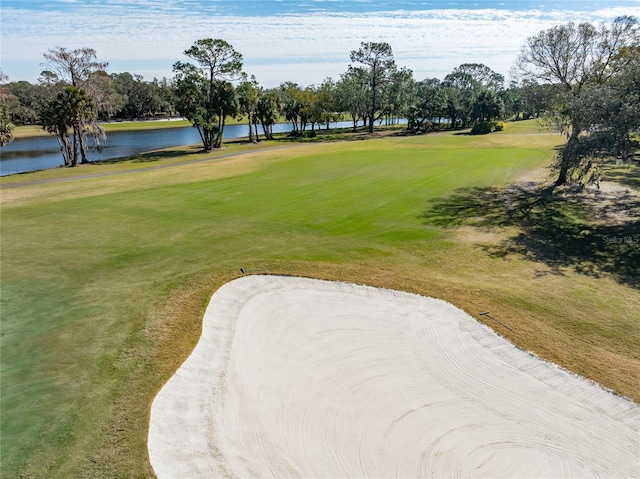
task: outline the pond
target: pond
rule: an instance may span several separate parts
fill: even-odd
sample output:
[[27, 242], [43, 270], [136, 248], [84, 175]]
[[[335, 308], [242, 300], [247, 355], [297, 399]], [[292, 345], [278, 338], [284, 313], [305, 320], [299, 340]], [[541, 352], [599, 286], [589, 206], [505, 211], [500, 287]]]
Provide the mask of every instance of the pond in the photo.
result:
[[[192, 127], [172, 127], [160, 129], [113, 132], [108, 133], [107, 143], [101, 151], [89, 150], [87, 154], [89, 161], [98, 161], [129, 156], [143, 152], [159, 149], [200, 143], [200, 138], [196, 129]], [[8, 175], [62, 166], [63, 160], [57, 140], [54, 136], [45, 136], [32, 138], [18, 139], [0, 148], [0, 176]], [[248, 137], [248, 126], [244, 124], [226, 126], [224, 132], [224, 140]], [[275, 133], [292, 131], [291, 123], [283, 123], [272, 126]], [[330, 124], [330, 128], [343, 128], [352, 126], [352, 122], [345, 121]]]
[[[108, 133], [107, 143], [100, 151], [89, 149], [87, 156], [90, 161], [98, 161], [128, 156], [147, 151], [171, 147], [200, 143], [200, 138], [196, 129], [192, 127], [170, 127], [159, 129], [112, 132]], [[58, 167], [64, 164], [57, 139], [53, 136], [43, 136], [16, 140], [0, 148], [0, 175], [7, 175], [36, 170]], [[225, 139], [239, 138], [248, 135], [248, 125], [230, 125], [225, 127], [224, 135]], [[288, 124], [274, 125], [274, 132], [281, 131], [290, 131], [292, 125]]]

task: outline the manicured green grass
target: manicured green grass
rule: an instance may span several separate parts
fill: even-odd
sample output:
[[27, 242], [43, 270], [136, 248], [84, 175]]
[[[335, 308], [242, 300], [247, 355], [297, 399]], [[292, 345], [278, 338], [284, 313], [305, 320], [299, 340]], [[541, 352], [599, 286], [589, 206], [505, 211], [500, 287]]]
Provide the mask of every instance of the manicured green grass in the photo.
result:
[[639, 303], [637, 290], [608, 276], [600, 278], [579, 274], [569, 267], [555, 272], [542, 261], [530, 261], [520, 256], [496, 257], [486, 250], [514, 231], [514, 224], [504, 230], [436, 225], [428, 220], [431, 204], [461, 188], [503, 187], [522, 174], [548, 163], [559, 137], [505, 132], [481, 137], [447, 134], [324, 144], [307, 144], [149, 171], [125, 172], [120, 175], [2, 189], [1, 305], [2, 389], [2, 477], [142, 477], [152, 475], [145, 448], [150, 404], [157, 391], [189, 353], [198, 338], [203, 310], [214, 290], [240, 274], [239, 268], [265, 268], [268, 272], [344, 280], [406, 290], [446, 299], [474, 314], [487, 309], [514, 329], [498, 331], [522, 346], [631, 396], [634, 390], [631, 372], [638, 363], [636, 345]]
[[0, 177], [0, 184], [7, 185], [19, 183], [77, 178], [90, 176], [114, 174], [130, 171], [170, 166], [206, 160], [213, 160], [236, 154], [257, 151], [264, 149], [271, 149], [280, 145], [276, 143], [266, 142], [251, 144], [243, 140], [235, 140], [224, 142], [223, 148], [206, 153], [202, 152], [202, 144], [169, 148], [141, 153], [127, 157], [116, 158], [87, 164], [80, 164], [73, 168], [61, 167], [28, 172]]

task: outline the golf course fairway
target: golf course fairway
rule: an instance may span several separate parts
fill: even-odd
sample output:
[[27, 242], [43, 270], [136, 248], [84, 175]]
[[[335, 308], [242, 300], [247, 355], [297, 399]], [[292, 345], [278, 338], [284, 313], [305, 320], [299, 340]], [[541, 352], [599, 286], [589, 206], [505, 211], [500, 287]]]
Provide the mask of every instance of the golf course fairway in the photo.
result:
[[[213, 293], [246, 271], [353, 283], [437, 298], [453, 304], [517, 346], [634, 401], [640, 401], [638, 382], [640, 325], [636, 245], [607, 243], [602, 238], [624, 237], [631, 225], [606, 224], [572, 196], [558, 193], [540, 200], [532, 190], [510, 187], [512, 183], [545, 179], [557, 145], [564, 139], [539, 129], [534, 122], [508, 123], [504, 131], [483, 136], [449, 133], [316, 143], [274, 143], [267, 148], [237, 147], [233, 156], [222, 157], [226, 151], [204, 155], [160, 152], [116, 164], [90, 165], [71, 170], [67, 181], [60, 169], [1, 179], [1, 337], [2, 477], [154, 477], [147, 444], [152, 400], [194, 349], [201, 334], [205, 310]], [[478, 313], [488, 311], [510, 329]], [[620, 184], [630, 176], [611, 177]]]

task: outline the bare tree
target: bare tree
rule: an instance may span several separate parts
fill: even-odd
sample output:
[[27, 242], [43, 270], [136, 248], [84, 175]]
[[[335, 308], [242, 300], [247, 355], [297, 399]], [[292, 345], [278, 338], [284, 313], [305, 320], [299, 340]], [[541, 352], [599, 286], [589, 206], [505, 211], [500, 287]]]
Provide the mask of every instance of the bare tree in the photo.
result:
[[[106, 75], [99, 75], [108, 67], [108, 62], [98, 62], [95, 49], [89, 48], [69, 49], [62, 47], [56, 47], [43, 54], [46, 60], [47, 78], [54, 79], [63, 84], [74, 87], [87, 95], [93, 105], [101, 107], [103, 103], [102, 97], [104, 92]], [[106, 134], [97, 121], [97, 109], [93, 107], [91, 116], [83, 116], [80, 122], [74, 128], [74, 141], [78, 141], [81, 163], [89, 163], [86, 155], [87, 145], [86, 136], [91, 133], [95, 145], [99, 148], [106, 139]]]
[[77, 88], [83, 88], [93, 73], [99, 71], [103, 71], [108, 67], [108, 62], [98, 62], [96, 51], [91, 48], [82, 48], [70, 50], [63, 47], [56, 47], [43, 54], [47, 62], [46, 64], [50, 70], [57, 74], [60, 80]]

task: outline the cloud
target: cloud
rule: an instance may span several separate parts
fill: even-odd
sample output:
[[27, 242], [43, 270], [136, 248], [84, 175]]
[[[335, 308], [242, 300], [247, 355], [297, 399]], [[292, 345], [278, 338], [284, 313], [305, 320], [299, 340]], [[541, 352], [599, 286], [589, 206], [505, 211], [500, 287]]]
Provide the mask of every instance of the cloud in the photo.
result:
[[192, 6], [182, 1], [153, 1], [105, 0], [99, 3], [87, 3], [70, 11], [26, 11], [16, 7], [2, 8], [2, 68], [11, 80], [35, 80], [42, 69], [42, 53], [55, 46], [71, 48], [88, 47], [96, 49], [100, 61], [110, 61], [109, 71], [128, 71], [151, 77], [171, 76], [174, 61], [186, 60], [182, 52], [200, 38], [224, 38], [244, 55], [245, 70], [265, 86], [275, 86], [284, 81], [294, 81], [303, 85], [318, 84], [327, 76], [336, 78], [347, 69], [350, 51], [357, 49], [361, 41], [385, 41], [391, 44], [398, 65], [412, 68], [415, 78], [436, 77], [441, 78], [461, 63], [472, 62], [483, 63], [506, 76], [525, 39], [545, 28], [570, 21], [608, 21], [621, 14], [640, 14], [640, 8], [607, 8], [592, 12], [526, 10], [516, 11], [494, 9], [478, 10], [459, 9], [362, 13], [317, 13], [301, 15], [259, 16], [218, 15], [213, 2], [206, 9], [196, 1]]

